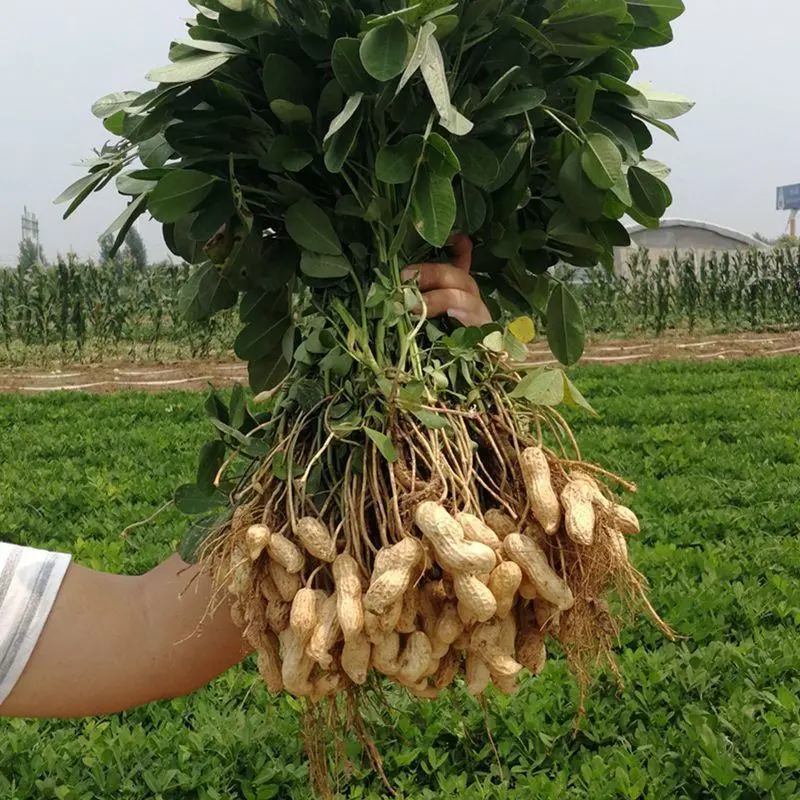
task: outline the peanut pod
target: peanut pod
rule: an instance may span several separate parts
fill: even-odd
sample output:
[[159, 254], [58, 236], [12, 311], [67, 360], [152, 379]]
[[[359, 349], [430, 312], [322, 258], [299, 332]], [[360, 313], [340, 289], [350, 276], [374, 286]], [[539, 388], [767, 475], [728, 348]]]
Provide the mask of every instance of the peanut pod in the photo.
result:
[[485, 513], [484, 518], [486, 523], [494, 532], [501, 541], [508, 535], [512, 533], [518, 533], [520, 529], [519, 524], [506, 513], [499, 509], [491, 509]]
[[533, 515], [549, 535], [555, 534], [561, 524], [561, 507], [557, 496], [553, 488], [549, 463], [543, 450], [538, 447], [529, 447], [524, 450], [520, 457], [520, 466], [528, 499]]
[[332, 563], [336, 557], [336, 547], [328, 529], [320, 520], [312, 517], [304, 517], [297, 521], [294, 531], [295, 535], [310, 554], [321, 561]]
[[483, 694], [488, 687], [491, 680], [490, 670], [484, 661], [475, 653], [468, 653], [466, 658], [465, 675], [467, 692], [474, 697]]
[[268, 566], [268, 572], [282, 600], [285, 602], [291, 603], [297, 593], [302, 587], [302, 582], [300, 576], [294, 573], [290, 573], [280, 564], [276, 561], [270, 560]]
[[341, 656], [341, 668], [355, 685], [362, 685], [366, 682], [372, 651], [372, 647], [365, 634], [361, 632], [357, 637], [345, 642]]
[[354, 558], [346, 554], [342, 554], [337, 557], [333, 564], [333, 574], [336, 587], [337, 609], [339, 622], [346, 642], [354, 641], [361, 635], [364, 625], [364, 611], [362, 599], [361, 576], [360, 568]]
[[420, 681], [430, 662], [432, 648], [429, 638], [423, 633], [418, 631], [413, 633], [409, 636], [400, 658], [397, 678], [401, 683], [412, 686]]
[[444, 568], [453, 572], [461, 572], [470, 574], [491, 572], [497, 562], [495, 552], [489, 547], [478, 542], [467, 541], [464, 536], [464, 531], [460, 524], [440, 505], [431, 501], [425, 501], [418, 506], [415, 515], [416, 524], [433, 546], [438, 563]]
[[291, 628], [281, 634], [280, 639], [283, 650], [282, 678], [287, 691], [298, 697], [310, 696], [313, 691], [313, 686], [310, 680], [310, 676], [314, 665], [312, 659], [306, 654], [303, 644], [297, 637]]
[[258, 559], [267, 546], [271, 535], [269, 528], [264, 525], [253, 525], [248, 528], [246, 535], [246, 540], [249, 557], [254, 562]]
[[338, 618], [337, 599], [335, 595], [331, 595], [324, 602], [316, 627], [306, 648], [307, 655], [324, 669], [329, 669], [332, 662], [330, 651], [338, 639], [341, 633], [341, 629]]
[[290, 614], [290, 627], [298, 638], [305, 644], [310, 638], [317, 624], [317, 592], [309, 588], [302, 588], [296, 595], [293, 601]]
[[385, 636], [383, 640], [375, 644], [372, 650], [373, 665], [376, 670], [387, 676], [391, 677], [396, 675], [400, 668], [399, 662], [400, 648], [401, 643], [399, 634], [395, 632], [391, 632]]
[[464, 532], [464, 537], [469, 541], [478, 542], [487, 546], [496, 551], [501, 547], [501, 541], [497, 534], [485, 523], [478, 517], [468, 513], [458, 513], [455, 518], [461, 526]]
[[277, 637], [273, 632], [268, 632], [262, 637], [261, 647], [257, 652], [257, 662], [259, 673], [264, 682], [271, 693], [280, 693], [284, 688], [281, 661], [279, 653], [279, 642]]
[[266, 547], [270, 558], [278, 563], [288, 572], [292, 574], [301, 572], [305, 564], [305, 557], [300, 549], [292, 542], [280, 533], [275, 533], [270, 536]]
[[497, 610], [497, 602], [491, 590], [474, 576], [458, 573], [453, 576], [454, 591], [458, 599], [463, 605], [466, 611], [479, 622], [486, 622], [494, 616]]
[[574, 600], [571, 590], [564, 580], [559, 577], [550, 566], [543, 550], [535, 541], [519, 534], [510, 534], [504, 541], [504, 550], [509, 559], [517, 563], [536, 588], [538, 595], [553, 603], [561, 610], [567, 610], [574, 605]]
[[505, 561], [499, 564], [491, 574], [487, 585], [495, 598], [497, 606], [496, 614], [501, 619], [508, 616], [513, 606], [524, 575], [519, 565], [512, 561]]
[[596, 514], [593, 503], [596, 490], [587, 482], [580, 480], [572, 480], [563, 488], [561, 495], [561, 501], [564, 508], [564, 517], [566, 533], [572, 540], [581, 545], [588, 546], [593, 544], [595, 533]]

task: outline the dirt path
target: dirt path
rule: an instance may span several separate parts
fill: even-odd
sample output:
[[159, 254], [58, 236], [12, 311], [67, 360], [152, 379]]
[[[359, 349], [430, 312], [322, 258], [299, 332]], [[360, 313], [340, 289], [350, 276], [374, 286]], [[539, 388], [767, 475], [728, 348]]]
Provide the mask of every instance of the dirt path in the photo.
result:
[[[135, 364], [128, 362], [105, 362], [93, 365], [76, 365], [50, 371], [43, 369], [0, 369], [0, 392], [15, 392], [42, 394], [58, 391], [79, 391], [106, 393], [121, 390], [156, 392], [167, 390], [202, 390], [210, 383], [221, 386], [247, 382], [247, 367], [240, 363], [220, 361], [184, 361], [164, 364]], [[800, 354], [800, 332], [773, 334], [740, 334], [702, 337], [666, 336], [659, 339], [608, 341], [599, 341], [588, 345], [582, 363], [615, 365], [654, 360], [679, 360], [704, 361]], [[556, 363], [544, 342], [531, 347], [532, 361], [544, 365]]]

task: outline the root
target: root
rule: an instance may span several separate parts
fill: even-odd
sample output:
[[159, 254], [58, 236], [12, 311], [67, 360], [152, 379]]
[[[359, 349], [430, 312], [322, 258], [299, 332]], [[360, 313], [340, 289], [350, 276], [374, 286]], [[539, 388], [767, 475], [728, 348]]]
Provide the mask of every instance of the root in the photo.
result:
[[[452, 569], [441, 562], [434, 543], [422, 537], [416, 515], [422, 503], [436, 504], [455, 520], [461, 512], [482, 519], [491, 508], [502, 514], [526, 541], [535, 540], [550, 567], [571, 593], [574, 603], [561, 612], [540, 600], [514, 599], [515, 615], [528, 620], [536, 610], [537, 636], [556, 638], [562, 647], [580, 689], [579, 718], [591, 682], [598, 669], [608, 669], [621, 682], [614, 654], [623, 621], [643, 609], [668, 638], [675, 636], [647, 600], [645, 579], [619, 552], [620, 545], [605, 530], [612, 522], [605, 509], [618, 507], [603, 479], [632, 491], [636, 487], [600, 466], [584, 462], [566, 420], [551, 409], [516, 409], [508, 399], [489, 386], [491, 400], [484, 414], [430, 405], [428, 410], [448, 419], [448, 429], [425, 429], [413, 416], [395, 410], [389, 434], [398, 456], [391, 464], [371, 441], [357, 450], [351, 441], [338, 438], [308, 412], [277, 432], [271, 452], [252, 468], [237, 493], [238, 501], [229, 523], [206, 543], [201, 560], [215, 580], [214, 608], [235, 596], [234, 613], [248, 642], [260, 653], [277, 652], [276, 636], [288, 626], [290, 599], [300, 587], [321, 591], [329, 599], [338, 590], [333, 564], [303, 550], [305, 560], [297, 576], [281, 576], [267, 552], [253, 552], [247, 539], [251, 526], [258, 524], [303, 548], [297, 536], [298, 521], [311, 516], [330, 534], [337, 553], [351, 555], [364, 590], [376, 579], [376, 559], [404, 540], [415, 538], [425, 556], [406, 573], [394, 571], [405, 581], [402, 607], [383, 609], [370, 624], [396, 624], [401, 649], [424, 638], [430, 651], [435, 625], [430, 615], [464, 605], [461, 596], [456, 599]], [[355, 685], [342, 671], [344, 643], [339, 629], [334, 629], [325, 666], [309, 664], [310, 683], [332, 680], [332, 695], [307, 699], [303, 728], [312, 784], [321, 797], [331, 797], [332, 778], [352, 769], [344, 756], [343, 736], [358, 740], [370, 766], [393, 795], [361, 708], [380, 694], [380, 681], [369, 680], [367, 688]], [[522, 452], [541, 446], [554, 495], [558, 499], [577, 471], [596, 481], [602, 503], [598, 507], [594, 540], [590, 547], [569, 537], [564, 521], [548, 535], [538, 520], [521, 466]], [[433, 683], [439, 665], [436, 659], [427, 672], [404, 666], [409, 678], [394, 678], [422, 696], [435, 696], [440, 687]], [[449, 657], [454, 672], [466, 669], [464, 659], [476, 621], [463, 616], [468, 634]], [[615, 617], [606, 600], [610, 592], [621, 598], [623, 614]], [[472, 576], [471, 591], [486, 595], [486, 574], [483, 584]], [[312, 475], [322, 473], [321, 484], [309, 492]], [[499, 539], [501, 560], [508, 558]], [[505, 692], [510, 683], [497, 679]]]

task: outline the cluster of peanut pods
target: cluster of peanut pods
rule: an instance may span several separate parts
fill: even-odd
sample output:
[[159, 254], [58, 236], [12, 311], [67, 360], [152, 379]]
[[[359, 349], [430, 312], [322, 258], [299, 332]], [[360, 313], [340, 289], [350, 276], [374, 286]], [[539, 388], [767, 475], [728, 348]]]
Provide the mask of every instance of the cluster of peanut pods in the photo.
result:
[[[574, 598], [562, 564], [555, 563], [550, 537], [564, 537], [581, 548], [591, 548], [600, 536], [618, 561], [628, 563], [625, 536], [639, 532], [639, 523], [632, 511], [615, 503], [586, 471], [562, 472], [560, 481], [554, 481], [546, 453], [538, 446], [523, 450], [519, 462], [527, 497], [527, 514], [519, 521], [501, 509], [487, 510], [482, 518], [469, 513], [452, 513], [436, 502], [422, 502], [415, 511], [415, 530], [402, 540], [377, 552], [369, 576], [350, 553], [338, 553], [334, 538], [322, 521], [308, 516], [296, 521], [290, 538], [258, 524], [248, 527], [242, 544], [233, 551], [229, 590], [235, 597], [232, 614], [257, 652], [260, 672], [270, 690], [317, 700], [365, 683], [372, 669], [402, 686], [415, 696], [433, 699], [462, 673], [468, 692], [478, 696], [492, 683], [503, 693], [514, 694], [523, 668], [537, 675], [546, 663], [546, 636], [557, 631], [561, 614], [573, 607]], [[331, 589], [314, 588], [314, 577], [325, 571]]]

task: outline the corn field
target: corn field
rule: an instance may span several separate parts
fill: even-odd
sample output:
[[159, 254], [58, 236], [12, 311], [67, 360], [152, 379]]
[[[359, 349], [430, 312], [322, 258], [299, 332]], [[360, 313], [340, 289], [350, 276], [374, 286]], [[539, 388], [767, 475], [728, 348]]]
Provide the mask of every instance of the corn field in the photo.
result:
[[[162, 263], [142, 272], [129, 263], [101, 267], [67, 258], [48, 268], [38, 266], [26, 271], [0, 268], [0, 363], [11, 366], [54, 361], [84, 361], [105, 358], [146, 359], [206, 358], [230, 354], [236, 330], [236, 311], [230, 311], [202, 324], [185, 322], [177, 311], [178, 292], [191, 271], [187, 265]], [[659, 334], [672, 329], [708, 332], [784, 329], [800, 326], [800, 249], [786, 249], [652, 258], [647, 251], [634, 252], [624, 276], [597, 271], [579, 290], [584, 304], [588, 331], [601, 335]]]
[[633, 251], [625, 276], [596, 272], [592, 281], [581, 289], [589, 330], [597, 334], [660, 334], [670, 329], [710, 332], [728, 332], [792, 328], [800, 325], [800, 248], [722, 252], [714, 254], [679, 254], [655, 259], [646, 251]]
[[101, 267], [66, 258], [52, 267], [35, 266], [27, 271], [0, 269], [0, 361], [10, 366], [51, 361], [82, 361], [103, 358], [149, 359], [172, 358], [203, 358], [225, 354], [231, 349], [235, 332], [235, 312], [230, 312], [203, 324], [186, 322], [177, 311], [178, 292], [190, 273], [189, 265], [160, 264], [143, 271], [136, 269], [131, 262]]

